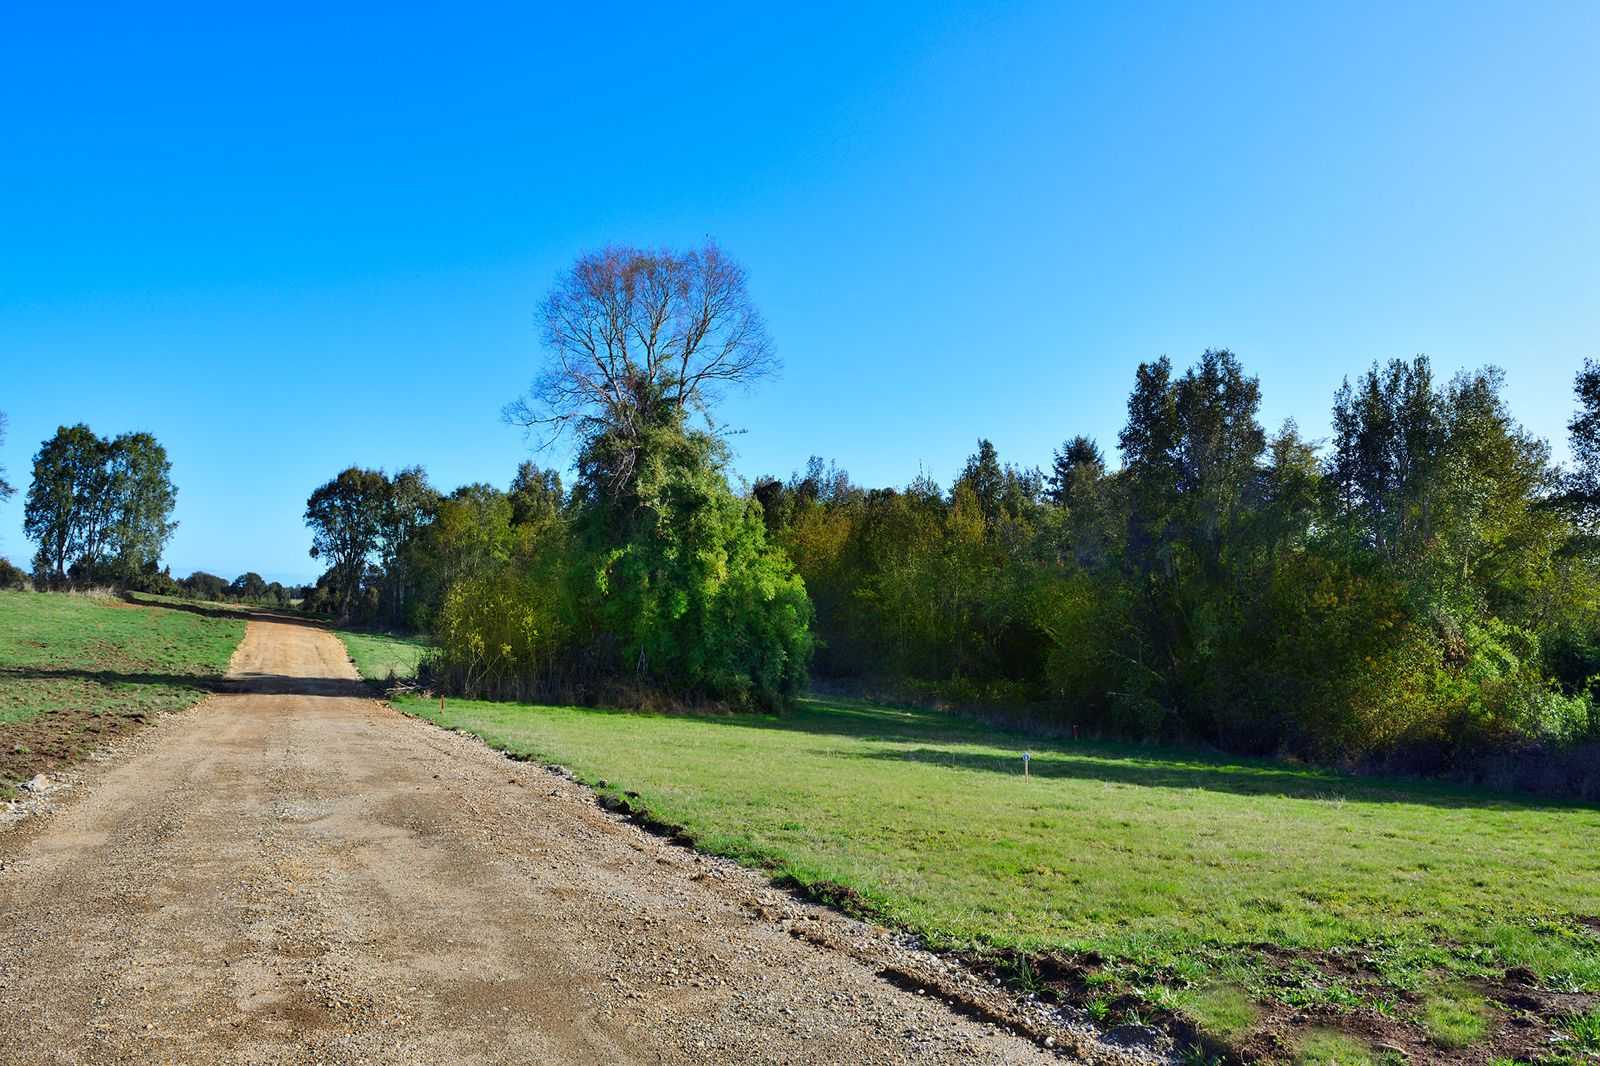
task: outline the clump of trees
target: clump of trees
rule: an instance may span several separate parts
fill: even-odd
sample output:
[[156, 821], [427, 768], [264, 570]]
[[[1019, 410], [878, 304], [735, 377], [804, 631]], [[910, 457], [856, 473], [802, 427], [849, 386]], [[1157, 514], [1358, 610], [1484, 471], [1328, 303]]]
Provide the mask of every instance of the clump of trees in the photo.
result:
[[1574, 469], [1563, 472], [1505, 408], [1501, 372], [1490, 368], [1438, 382], [1425, 358], [1371, 365], [1333, 396], [1331, 440], [1308, 442], [1291, 421], [1271, 432], [1260, 423], [1260, 384], [1230, 351], [1208, 351], [1185, 370], [1163, 358], [1137, 368], [1114, 467], [1095, 440], [1070, 436], [1043, 469], [1007, 462], [983, 439], [946, 491], [924, 474], [903, 488], [860, 488], [837, 466], [814, 458], [803, 473], [734, 491], [713, 413], [719, 388], [749, 384], [777, 367], [741, 270], [713, 246], [684, 254], [615, 248], [579, 260], [541, 307], [548, 363], [527, 396], [506, 408], [506, 419], [546, 438], [571, 432], [578, 443], [575, 483], [529, 462], [505, 489], [479, 483], [441, 494], [420, 471], [346, 470], [311, 495], [305, 515], [326, 570], [306, 604], [354, 620], [431, 629], [440, 648], [429, 665], [438, 686], [476, 694], [613, 700], [648, 693], [777, 706], [815, 673], [827, 679], [957, 703], [1003, 703], [1059, 728], [1349, 762], [1404, 755], [1417, 768], [1440, 769], [1475, 753], [1600, 742], [1600, 366], [1588, 364], [1578, 378], [1579, 413], [1571, 423]]
[[160, 579], [146, 589], [202, 601], [243, 603], [272, 607], [287, 607], [302, 595], [302, 590], [285, 586], [278, 582], [268, 582], [260, 575], [252, 571], [238, 576], [232, 581], [205, 571], [194, 571], [187, 577], [174, 580], [165, 570]]
[[312, 493], [306, 508], [314, 555], [329, 564], [307, 604], [350, 619], [428, 627], [440, 644], [430, 667], [435, 684], [471, 693], [639, 700], [652, 693], [738, 705], [775, 706], [804, 685], [811, 648], [809, 600], [787, 557], [769, 541], [759, 504], [732, 491], [712, 412], [721, 388], [745, 386], [777, 368], [767, 332], [747, 292], [744, 272], [713, 244], [687, 253], [611, 248], [582, 258], [560, 280], [541, 309], [549, 363], [526, 397], [508, 406], [505, 418], [549, 439], [570, 432], [578, 444], [577, 481], [566, 493], [557, 473], [524, 463], [507, 491], [477, 483], [442, 496], [416, 468], [392, 476], [351, 467]]
[[1110, 471], [1093, 441], [1073, 437], [1055, 455], [1048, 473], [1004, 464], [984, 440], [946, 493], [923, 477], [904, 489], [862, 489], [819, 460], [786, 482], [766, 477], [754, 486], [770, 535], [791, 556], [815, 604], [819, 673], [955, 700], [1020, 702], [1061, 725], [1121, 736], [1202, 740], [1235, 750], [1351, 760], [1402, 750], [1444, 765], [1458, 753], [1525, 743], [1569, 744], [1598, 736], [1594, 683], [1600, 672], [1600, 559], [1591, 533], [1600, 503], [1600, 370], [1591, 363], [1579, 378], [1580, 415], [1571, 423], [1577, 470], [1564, 476], [1504, 407], [1500, 372], [1489, 369], [1437, 383], [1425, 358], [1374, 366], [1340, 389], [1333, 403], [1334, 436], [1323, 455], [1289, 423], [1270, 434], [1259, 424], [1260, 387], [1231, 353], [1216, 350], [1179, 375], [1165, 358], [1138, 368], [1119, 442], [1122, 467]]
[[157, 575], [160, 555], [177, 524], [171, 521], [176, 495], [165, 450], [149, 433], [126, 433], [109, 440], [99, 437], [85, 425], [59, 428], [55, 436], [44, 442], [33, 460], [33, 478], [25, 501], [24, 530], [37, 547], [33, 562], [33, 579], [40, 588], [106, 583], [135, 587]]

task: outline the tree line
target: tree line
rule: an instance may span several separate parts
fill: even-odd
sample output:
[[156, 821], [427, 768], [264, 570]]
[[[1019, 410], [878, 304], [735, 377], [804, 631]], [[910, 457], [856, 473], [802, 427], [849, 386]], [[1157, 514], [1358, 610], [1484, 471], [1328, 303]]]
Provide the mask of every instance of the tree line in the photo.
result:
[[820, 674], [902, 685], [958, 702], [1023, 701], [1065, 724], [1122, 736], [1202, 740], [1233, 750], [1351, 759], [1398, 748], [1448, 761], [1452, 753], [1538, 741], [1565, 745], [1595, 738], [1594, 682], [1600, 671], [1600, 575], [1591, 531], [1596, 517], [1596, 369], [1579, 375], [1580, 414], [1572, 423], [1577, 470], [1565, 475], [1550, 462], [1548, 447], [1518, 426], [1502, 402], [1502, 374], [1488, 369], [1437, 383], [1425, 358], [1374, 365], [1333, 397], [1333, 438], [1323, 455], [1289, 423], [1270, 435], [1259, 423], [1260, 386], [1229, 352], [1208, 352], [1180, 375], [1165, 358], [1139, 367], [1118, 442], [1122, 466], [1112, 472], [1092, 441], [1075, 437], [1057, 452], [1048, 472], [1003, 465], [984, 440], [947, 493], [923, 479], [903, 489], [862, 489], [818, 460], [800, 477], [757, 482], [770, 534], [794, 560], [816, 607]]
[[422, 469], [345, 469], [309, 495], [304, 515], [325, 574], [307, 589], [198, 572], [178, 582], [158, 567], [175, 497], [164, 449], [146, 433], [101, 439], [84, 426], [63, 427], [36, 454], [25, 516], [39, 586], [107, 582], [204, 598], [288, 604], [358, 623], [427, 630], [436, 638], [427, 680], [439, 689], [482, 695], [643, 702], [661, 699], [778, 709], [814, 676], [833, 684], [954, 704], [1005, 706], [1048, 726], [1109, 736], [1206, 742], [1229, 750], [1350, 761], [1403, 754], [1425, 768], [1447, 767], [1475, 752], [1576, 748], [1600, 738], [1600, 365], [1578, 373], [1569, 470], [1506, 409], [1502, 372], [1489, 368], [1438, 381], [1425, 357], [1370, 365], [1330, 397], [1332, 438], [1308, 442], [1291, 421], [1271, 432], [1260, 423], [1260, 384], [1230, 351], [1206, 351], [1187, 369], [1160, 358], [1136, 368], [1114, 466], [1096, 440], [1072, 435], [1042, 467], [1007, 462], [983, 439], [946, 489], [924, 475], [901, 487], [859, 487], [840, 466], [814, 458], [803, 472], [736, 489], [714, 413], [722, 389], [751, 385], [778, 366], [739, 267], [712, 244], [685, 253], [612, 248], [579, 259], [540, 306], [547, 368], [504, 416], [545, 442], [567, 433], [577, 444], [574, 481], [529, 461], [507, 483], [436, 490]]
[[1290, 423], [1270, 432], [1260, 423], [1260, 384], [1230, 351], [1206, 351], [1187, 369], [1160, 358], [1136, 369], [1114, 469], [1095, 440], [1071, 436], [1043, 468], [1007, 463], [983, 440], [946, 490], [924, 475], [903, 487], [858, 487], [841, 468], [814, 458], [804, 472], [734, 491], [711, 415], [716, 386], [747, 384], [776, 365], [738, 270], [713, 247], [685, 255], [614, 249], [580, 260], [543, 305], [548, 371], [506, 417], [537, 432], [577, 434], [577, 481], [566, 491], [557, 473], [526, 463], [506, 489], [478, 484], [439, 494], [420, 471], [346, 470], [307, 501], [317, 554], [331, 564], [315, 596], [335, 613], [429, 629], [439, 638], [435, 682], [474, 693], [583, 697], [629, 689], [774, 707], [812, 675], [834, 683], [960, 704], [1006, 705], [1059, 728], [1122, 737], [1201, 741], [1231, 750], [1351, 761], [1404, 750], [1418, 765], [1444, 767], [1464, 753], [1600, 740], [1594, 690], [1600, 667], [1600, 370], [1590, 363], [1578, 377], [1570, 471], [1506, 409], [1501, 371], [1490, 368], [1438, 381], [1426, 357], [1371, 365], [1331, 396], [1332, 439], [1319, 447]]

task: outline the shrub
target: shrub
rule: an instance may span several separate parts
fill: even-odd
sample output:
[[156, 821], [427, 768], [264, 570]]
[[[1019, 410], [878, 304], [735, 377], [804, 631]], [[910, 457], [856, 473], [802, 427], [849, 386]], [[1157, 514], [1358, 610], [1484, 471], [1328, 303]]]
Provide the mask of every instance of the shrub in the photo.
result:
[[0, 557], [0, 589], [22, 590], [28, 588], [31, 582], [29, 574], [17, 567], [4, 557]]

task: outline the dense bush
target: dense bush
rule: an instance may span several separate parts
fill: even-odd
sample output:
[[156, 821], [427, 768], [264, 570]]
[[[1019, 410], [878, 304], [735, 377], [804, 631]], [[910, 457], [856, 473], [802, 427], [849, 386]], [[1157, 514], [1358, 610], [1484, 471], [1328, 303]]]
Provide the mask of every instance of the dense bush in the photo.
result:
[[587, 580], [578, 597], [597, 630], [612, 638], [616, 664], [642, 681], [691, 696], [772, 707], [803, 688], [810, 654], [810, 603], [788, 557], [767, 543], [760, 507], [729, 490], [720, 445], [706, 433], [687, 433], [671, 422], [651, 433], [637, 457], [635, 472], [624, 494], [606, 492], [607, 463], [592, 450], [584, 456], [577, 529]]
[[1335, 397], [1333, 442], [1322, 457], [1289, 424], [1270, 437], [1255, 421], [1260, 389], [1228, 352], [1210, 352], [1181, 377], [1164, 360], [1140, 367], [1121, 439], [1122, 469], [1108, 473], [1093, 442], [1076, 437], [1058, 453], [1049, 475], [1002, 464], [985, 441], [946, 494], [922, 478], [906, 490], [855, 488], [843, 473], [818, 461], [786, 483], [764, 478], [755, 488], [773, 538], [789, 551], [815, 602], [822, 674], [961, 702], [995, 695], [1036, 704], [1036, 714], [1121, 736], [1198, 739], [1236, 750], [1356, 762], [1409, 750], [1443, 752], [1443, 765], [1529, 744], [1569, 746], [1598, 736], [1590, 679], [1600, 673], [1600, 590], [1589, 518], [1600, 511], [1600, 477], [1563, 476], [1549, 463], [1548, 448], [1516, 426], [1501, 402], [1501, 376], [1492, 369], [1435, 385], [1426, 359], [1375, 366]]
[[611, 441], [599, 441], [584, 453], [578, 488], [565, 506], [512, 507], [511, 495], [474, 487], [472, 508], [452, 510], [447, 501], [423, 542], [435, 554], [418, 569], [448, 574], [434, 625], [439, 645], [430, 676], [464, 691], [483, 694], [558, 694], [580, 698], [631, 699], [650, 691], [689, 701], [777, 707], [804, 686], [810, 649], [810, 604], [788, 558], [768, 544], [759, 506], [734, 494], [727, 483], [721, 447], [714, 439], [671, 420], [630, 448], [631, 475], [620, 492], [611, 478]]
[[31, 580], [28, 573], [15, 566], [7, 559], [0, 557], [0, 589], [9, 589], [20, 590], [28, 587]]

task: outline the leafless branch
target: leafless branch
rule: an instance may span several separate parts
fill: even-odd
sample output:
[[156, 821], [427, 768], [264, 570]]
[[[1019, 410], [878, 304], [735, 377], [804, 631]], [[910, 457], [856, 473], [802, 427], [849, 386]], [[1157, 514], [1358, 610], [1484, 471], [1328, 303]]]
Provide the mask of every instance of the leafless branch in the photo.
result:
[[712, 243], [684, 254], [613, 246], [580, 258], [558, 282], [539, 309], [547, 361], [526, 396], [505, 406], [504, 419], [545, 436], [544, 447], [570, 428], [584, 435], [612, 432], [633, 436], [667, 410], [707, 412], [725, 386], [745, 386], [779, 369], [763, 320], [748, 296], [745, 271]]

